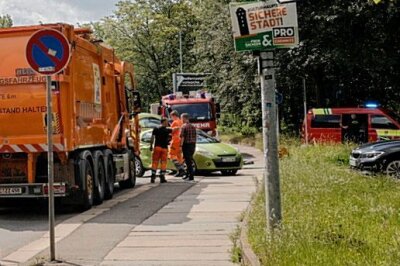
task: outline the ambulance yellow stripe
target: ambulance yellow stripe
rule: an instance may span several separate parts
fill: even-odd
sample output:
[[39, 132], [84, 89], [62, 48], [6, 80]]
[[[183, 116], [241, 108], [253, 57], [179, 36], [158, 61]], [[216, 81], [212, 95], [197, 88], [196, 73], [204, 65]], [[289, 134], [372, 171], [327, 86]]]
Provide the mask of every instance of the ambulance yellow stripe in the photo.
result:
[[330, 108], [316, 108], [312, 110], [313, 114], [316, 115], [328, 115], [332, 114], [332, 109]]
[[312, 111], [314, 115], [324, 115], [325, 113], [324, 114], [324, 109], [313, 109]]
[[378, 136], [381, 137], [400, 137], [400, 130], [391, 130], [381, 129], [377, 129], [376, 131]]

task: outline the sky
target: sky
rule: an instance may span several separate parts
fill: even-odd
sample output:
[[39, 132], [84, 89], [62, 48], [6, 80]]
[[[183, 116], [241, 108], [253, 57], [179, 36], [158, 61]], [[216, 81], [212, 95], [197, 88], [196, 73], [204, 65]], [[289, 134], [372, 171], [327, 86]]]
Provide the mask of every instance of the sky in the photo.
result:
[[97, 21], [106, 16], [112, 15], [113, 11], [118, 0], [0, 0], [0, 15], [10, 14], [13, 20], [14, 26], [39, 24], [40, 22], [45, 23], [50, 23], [63, 22], [76, 25], [93, 21]]

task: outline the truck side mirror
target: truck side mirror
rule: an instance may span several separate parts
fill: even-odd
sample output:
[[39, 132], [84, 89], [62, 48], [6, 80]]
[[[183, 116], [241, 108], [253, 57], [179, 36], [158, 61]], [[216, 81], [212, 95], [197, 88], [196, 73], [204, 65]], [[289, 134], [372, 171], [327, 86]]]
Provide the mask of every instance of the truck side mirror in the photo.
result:
[[219, 119], [221, 118], [221, 114], [220, 113], [216, 113], [216, 118]]
[[[216, 103], [216, 113], [219, 114], [221, 113], [221, 110], [220, 103]], [[218, 115], [217, 117], [219, 118]]]
[[140, 93], [137, 91], [133, 91], [133, 112], [136, 113], [140, 113], [142, 104], [141, 101]]

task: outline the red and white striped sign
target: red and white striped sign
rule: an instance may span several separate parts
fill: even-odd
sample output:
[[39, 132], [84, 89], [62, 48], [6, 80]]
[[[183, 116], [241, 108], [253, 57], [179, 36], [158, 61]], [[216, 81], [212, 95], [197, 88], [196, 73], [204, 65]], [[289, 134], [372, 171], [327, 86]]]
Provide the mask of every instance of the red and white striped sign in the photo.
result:
[[[0, 143], [0, 153], [34, 153], [47, 152], [48, 150], [48, 145], [46, 144], [28, 144], [8, 145], [1, 145]], [[54, 144], [53, 147], [54, 152], [60, 152], [64, 151], [64, 146], [61, 144]]]

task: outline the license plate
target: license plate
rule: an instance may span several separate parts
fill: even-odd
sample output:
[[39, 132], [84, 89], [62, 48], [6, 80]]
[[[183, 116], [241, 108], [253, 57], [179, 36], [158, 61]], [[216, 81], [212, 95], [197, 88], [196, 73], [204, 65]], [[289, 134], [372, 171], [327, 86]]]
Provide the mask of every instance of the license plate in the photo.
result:
[[235, 162], [236, 161], [236, 157], [223, 157], [222, 160], [222, 162]]
[[356, 167], [357, 166], [357, 162], [356, 159], [352, 158], [350, 158], [349, 162], [350, 166]]
[[22, 194], [22, 188], [18, 188], [10, 187], [8, 188], [0, 188], [0, 195], [15, 195]]

